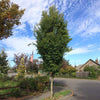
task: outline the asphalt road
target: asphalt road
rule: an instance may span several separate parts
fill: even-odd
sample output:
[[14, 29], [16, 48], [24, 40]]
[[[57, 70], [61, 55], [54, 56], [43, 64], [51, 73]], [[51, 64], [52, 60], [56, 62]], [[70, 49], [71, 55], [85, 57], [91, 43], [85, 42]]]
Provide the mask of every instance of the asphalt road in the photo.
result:
[[56, 83], [60, 83], [66, 85], [71, 89], [73, 90], [74, 95], [67, 100], [100, 100], [100, 81], [96, 80], [89, 80], [75, 79], [64, 79], [56, 78], [55, 81]]

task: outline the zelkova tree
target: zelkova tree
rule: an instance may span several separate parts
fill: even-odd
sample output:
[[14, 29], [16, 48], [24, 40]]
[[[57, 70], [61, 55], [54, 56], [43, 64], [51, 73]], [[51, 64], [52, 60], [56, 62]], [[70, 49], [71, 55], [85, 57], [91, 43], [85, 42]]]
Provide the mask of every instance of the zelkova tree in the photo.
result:
[[20, 23], [20, 21], [19, 21], [24, 13], [25, 10], [24, 9], [20, 10], [19, 11], [19, 6], [18, 5], [11, 2], [9, 1], [11, 0], [0, 0], [0, 40], [5, 39], [3, 38], [7, 38], [12, 35], [12, 30], [14, 25], [19, 25]]
[[37, 48], [38, 52], [41, 56], [41, 57], [43, 60], [43, 67], [44, 71], [48, 73], [50, 76], [51, 74], [51, 99], [53, 96], [53, 81], [55, 73], [59, 72], [60, 68], [62, 64], [63, 58], [63, 56], [65, 52], [69, 52], [71, 49], [68, 45], [68, 44], [71, 40], [71, 39], [68, 32], [67, 27], [67, 21], [64, 20], [64, 15], [59, 13], [59, 12], [54, 5], [49, 8], [49, 12], [45, 11], [42, 12], [42, 17], [40, 23], [36, 25], [34, 30], [34, 34], [37, 40], [37, 43], [35, 44]]

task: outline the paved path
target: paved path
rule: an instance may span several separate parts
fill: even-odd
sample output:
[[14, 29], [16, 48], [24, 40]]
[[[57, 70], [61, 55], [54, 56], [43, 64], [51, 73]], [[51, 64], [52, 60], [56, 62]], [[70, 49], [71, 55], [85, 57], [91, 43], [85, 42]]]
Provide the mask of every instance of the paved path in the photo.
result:
[[[100, 100], [100, 81], [94, 80], [89, 80], [75, 79], [64, 79], [58, 78], [54, 80], [56, 81], [55, 82], [63, 84], [68, 85], [68, 87], [69, 87], [73, 90], [74, 94], [74, 96], [73, 96], [66, 100], [69, 100]], [[65, 100], [67, 99], [65, 97]]]

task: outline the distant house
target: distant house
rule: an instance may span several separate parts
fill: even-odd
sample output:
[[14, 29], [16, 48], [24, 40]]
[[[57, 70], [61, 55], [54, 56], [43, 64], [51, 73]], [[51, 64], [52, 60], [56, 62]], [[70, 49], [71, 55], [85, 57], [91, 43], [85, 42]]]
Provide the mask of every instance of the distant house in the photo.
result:
[[78, 65], [77, 67], [76, 65], [76, 68], [79, 72], [79, 68], [80, 69], [82, 65]]
[[29, 61], [33, 63], [34, 64], [38, 65], [43, 63], [43, 60], [35, 59], [33, 59], [33, 51], [32, 54], [29, 59]]
[[96, 67], [100, 66], [100, 63], [99, 65], [98, 60], [94, 61], [91, 59], [89, 59], [86, 63], [80, 66], [77, 66], [78, 71], [83, 71], [86, 66], [96, 66]]
[[33, 59], [33, 63], [39, 65], [39, 64], [43, 64], [43, 60]]

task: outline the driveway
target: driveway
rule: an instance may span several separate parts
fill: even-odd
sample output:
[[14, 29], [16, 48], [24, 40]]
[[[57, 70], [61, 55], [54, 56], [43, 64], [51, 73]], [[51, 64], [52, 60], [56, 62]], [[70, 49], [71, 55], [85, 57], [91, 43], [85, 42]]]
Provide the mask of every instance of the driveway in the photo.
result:
[[74, 95], [67, 100], [100, 100], [100, 81], [96, 80], [89, 80], [75, 79], [66, 79], [62, 78], [64, 79], [60, 78], [56, 78], [55, 81], [55, 82], [60, 83], [66, 85], [73, 90]]

